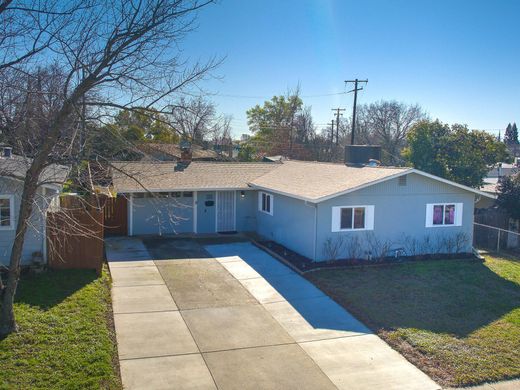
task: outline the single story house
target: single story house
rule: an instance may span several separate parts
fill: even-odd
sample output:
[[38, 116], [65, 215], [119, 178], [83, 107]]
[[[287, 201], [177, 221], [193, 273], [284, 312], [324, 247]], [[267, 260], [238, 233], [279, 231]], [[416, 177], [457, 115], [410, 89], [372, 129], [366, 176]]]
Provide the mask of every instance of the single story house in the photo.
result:
[[120, 199], [128, 203], [127, 216], [128, 235], [155, 235], [189, 233], [255, 232], [315, 261], [324, 261], [330, 258], [329, 246], [336, 240], [350, 241], [342, 247], [347, 253], [339, 253], [340, 257], [374, 257], [398, 248], [410, 255], [435, 253], [472, 252], [473, 215], [476, 202], [493, 195], [411, 168], [405, 168], [298, 161], [289, 160], [275, 163], [200, 162], [195, 160], [186, 166], [170, 162], [118, 162], [112, 184]]
[[286, 160], [281, 162], [191, 162], [188, 166], [167, 162], [119, 162], [113, 176], [113, 185], [120, 199], [128, 203], [127, 216], [128, 235], [153, 235], [191, 233], [255, 232], [315, 261], [330, 260], [330, 245], [340, 240], [347, 241], [338, 257], [370, 258], [399, 249], [410, 255], [433, 253], [472, 252], [474, 205], [481, 198], [493, 195], [411, 168], [402, 168]]
[[[31, 162], [31, 158], [14, 155], [10, 147], [3, 147], [0, 153], [0, 264], [5, 266], [9, 264], [12, 247], [14, 241], [23, 186], [23, 181], [28, 168]], [[29, 225], [26, 233], [22, 256], [22, 264], [26, 265], [31, 263], [36, 258], [42, 258], [47, 261], [46, 232], [46, 213], [50, 206], [54, 206], [58, 200], [58, 195], [69, 172], [68, 167], [54, 164], [47, 167], [42, 173], [39, 179], [38, 188]]]

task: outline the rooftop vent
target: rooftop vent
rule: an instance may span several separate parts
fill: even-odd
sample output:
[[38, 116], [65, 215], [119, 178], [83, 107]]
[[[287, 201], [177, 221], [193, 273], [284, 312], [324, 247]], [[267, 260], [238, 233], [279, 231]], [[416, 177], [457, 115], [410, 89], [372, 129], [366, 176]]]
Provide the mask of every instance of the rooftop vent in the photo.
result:
[[345, 145], [345, 164], [352, 166], [378, 166], [381, 159], [381, 146], [363, 145]]
[[11, 158], [12, 156], [12, 147], [4, 146], [3, 148], [2, 157], [5, 158]]

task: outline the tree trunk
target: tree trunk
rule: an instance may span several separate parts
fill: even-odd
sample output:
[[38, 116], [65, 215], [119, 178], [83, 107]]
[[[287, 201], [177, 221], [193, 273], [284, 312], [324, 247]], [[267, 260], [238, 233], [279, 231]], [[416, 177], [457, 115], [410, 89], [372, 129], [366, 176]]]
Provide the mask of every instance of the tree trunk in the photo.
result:
[[23, 247], [25, 235], [27, 229], [28, 221], [32, 213], [33, 203], [37, 189], [37, 185], [38, 179], [43, 168], [43, 164], [37, 166], [33, 163], [39, 160], [34, 160], [26, 175], [18, 217], [18, 222], [16, 230], [16, 234], [11, 253], [8, 276], [2, 295], [2, 304], [0, 310], [0, 336], [5, 336], [12, 332], [17, 331], [17, 326], [14, 314], [14, 298], [16, 291], [20, 274], [20, 263]]
[[88, 86], [93, 82], [93, 77], [87, 77], [76, 89], [69, 100], [65, 101], [62, 107], [50, 125], [48, 135], [28, 169], [24, 180], [24, 184], [18, 218], [16, 234], [11, 253], [7, 281], [3, 292], [2, 301], [2, 305], [0, 309], [0, 336], [4, 336], [17, 330], [17, 326], [14, 314], [14, 299], [20, 275], [20, 266], [21, 258], [25, 236], [29, 219], [31, 216], [35, 197], [38, 186], [40, 175], [48, 162], [50, 154], [60, 134], [62, 128], [70, 114], [75, 103], [88, 90]]

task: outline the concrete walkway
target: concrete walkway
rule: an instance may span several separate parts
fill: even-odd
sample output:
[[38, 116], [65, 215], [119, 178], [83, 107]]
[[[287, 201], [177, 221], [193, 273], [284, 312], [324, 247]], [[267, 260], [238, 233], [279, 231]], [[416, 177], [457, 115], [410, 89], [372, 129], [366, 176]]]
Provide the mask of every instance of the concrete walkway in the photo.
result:
[[107, 239], [107, 256], [113, 280], [113, 304], [122, 378], [125, 389], [401, 389], [439, 389], [437, 385], [312, 284], [248, 242], [206, 246], [205, 250], [193, 240], [147, 240], [145, 244], [137, 238]]

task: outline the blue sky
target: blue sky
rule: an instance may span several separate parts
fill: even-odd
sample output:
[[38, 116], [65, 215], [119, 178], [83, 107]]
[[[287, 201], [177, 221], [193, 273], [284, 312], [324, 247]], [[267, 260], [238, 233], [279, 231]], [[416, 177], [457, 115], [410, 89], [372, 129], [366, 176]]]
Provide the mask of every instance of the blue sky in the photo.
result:
[[[220, 95], [212, 97], [220, 112], [233, 115], [233, 134], [247, 133], [246, 110], [255, 105], [300, 83], [303, 96], [345, 92], [344, 79], [369, 78], [369, 85], [359, 94], [359, 104], [385, 99], [420, 104], [431, 117], [450, 123], [464, 123], [473, 128], [492, 130], [504, 129], [508, 122], [520, 121], [520, 1], [497, 0], [493, 1], [389, 0], [338, 1], [330, 0], [221, 0], [201, 12], [198, 29], [187, 37], [184, 43], [185, 54], [193, 58], [207, 58], [213, 55], [227, 57], [216, 73], [221, 79], [205, 82], [204, 89]], [[304, 98], [305, 105], [311, 105], [315, 122], [321, 126], [333, 119], [331, 108], [340, 107], [352, 110], [352, 94]]]

